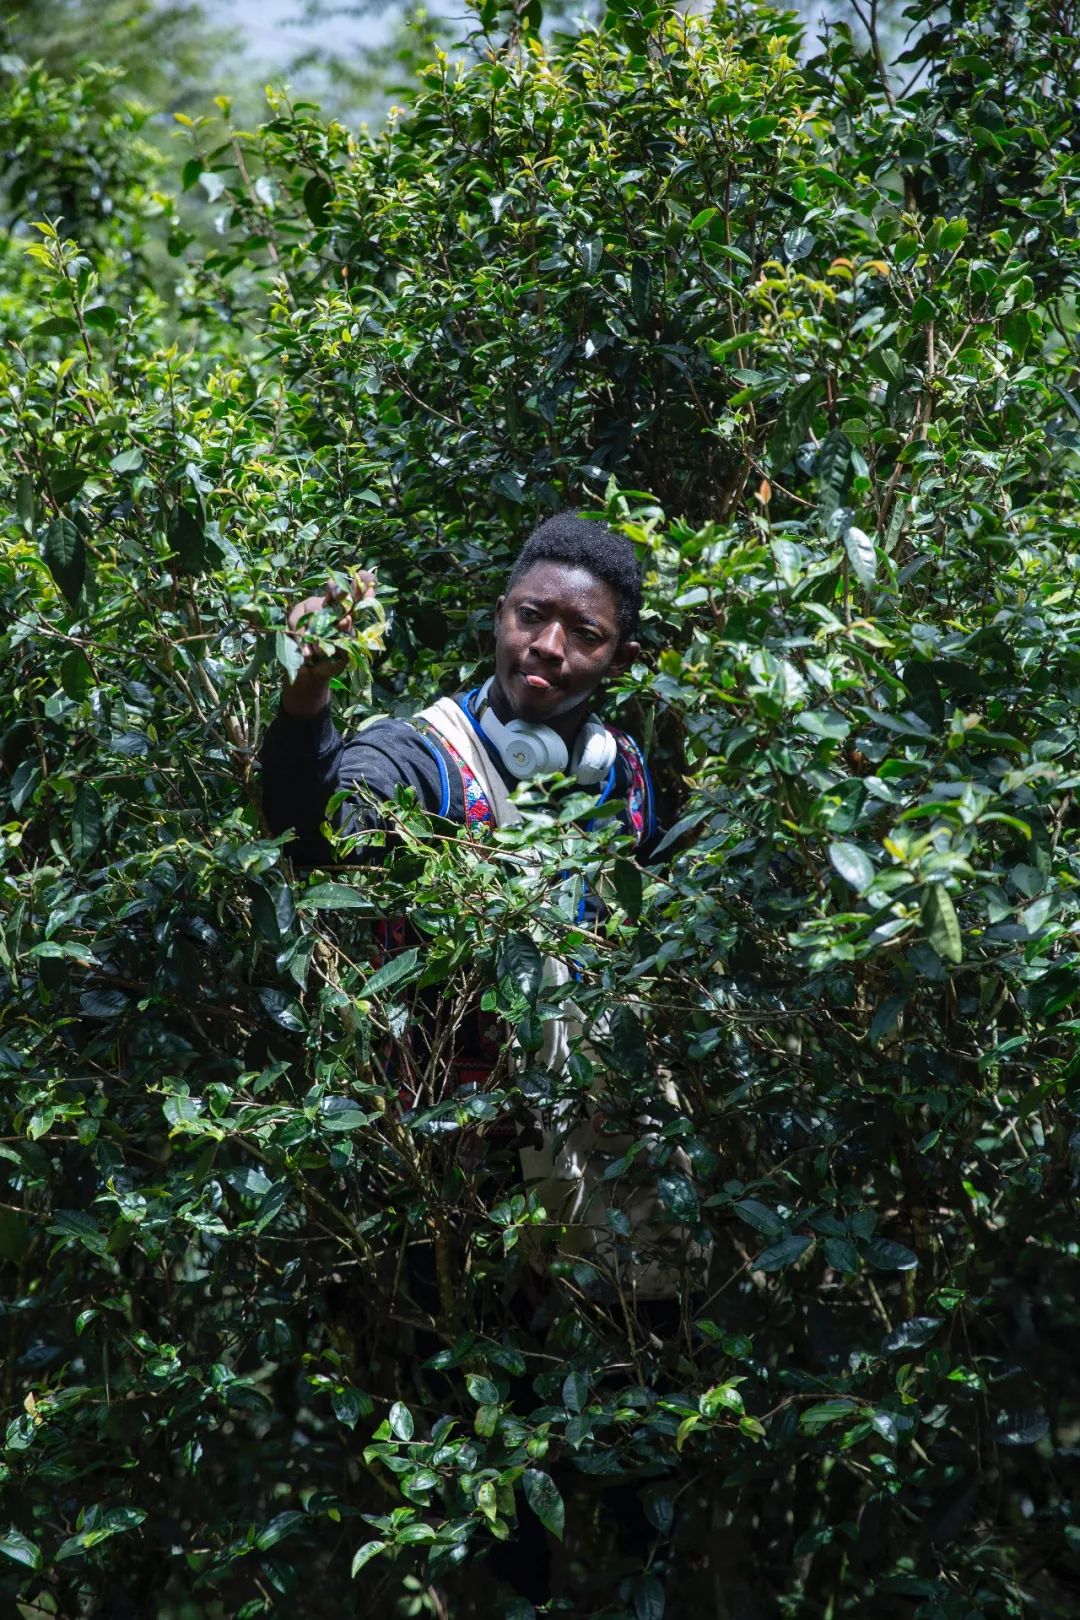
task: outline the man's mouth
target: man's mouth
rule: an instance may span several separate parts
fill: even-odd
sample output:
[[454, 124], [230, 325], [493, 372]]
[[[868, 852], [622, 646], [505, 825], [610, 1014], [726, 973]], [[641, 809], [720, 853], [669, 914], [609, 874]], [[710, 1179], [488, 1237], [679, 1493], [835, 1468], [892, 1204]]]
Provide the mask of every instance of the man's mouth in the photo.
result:
[[555, 684], [540, 674], [522, 672], [522, 677], [526, 685], [537, 692], [553, 690]]

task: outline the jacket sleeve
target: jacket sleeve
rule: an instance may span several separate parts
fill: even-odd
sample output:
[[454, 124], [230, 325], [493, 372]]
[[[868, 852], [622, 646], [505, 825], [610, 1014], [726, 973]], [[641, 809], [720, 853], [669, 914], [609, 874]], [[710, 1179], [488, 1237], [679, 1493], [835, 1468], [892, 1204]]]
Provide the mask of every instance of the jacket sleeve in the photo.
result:
[[[286, 849], [298, 865], [317, 866], [335, 859], [321, 831], [331, 796], [342, 790], [354, 790], [335, 817], [338, 830], [350, 834], [384, 825], [379, 806], [392, 799], [399, 785], [411, 787], [426, 810], [455, 819], [464, 819], [460, 779], [441, 750], [402, 720], [378, 720], [351, 739], [342, 739], [328, 706], [318, 717], [293, 717], [280, 710], [267, 730], [260, 752], [264, 812], [272, 834], [293, 830], [295, 837]], [[353, 858], [364, 859], [360, 848]]]

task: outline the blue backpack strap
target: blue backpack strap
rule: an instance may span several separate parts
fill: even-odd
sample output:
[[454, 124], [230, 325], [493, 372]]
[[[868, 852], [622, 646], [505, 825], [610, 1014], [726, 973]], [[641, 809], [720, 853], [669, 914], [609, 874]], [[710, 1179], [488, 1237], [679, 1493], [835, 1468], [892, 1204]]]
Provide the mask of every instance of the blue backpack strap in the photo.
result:
[[414, 723], [411, 727], [415, 732], [436, 762], [439, 772], [441, 788], [441, 800], [437, 814], [444, 817], [448, 814], [450, 806], [450, 787], [448, 769], [444, 755], [425, 728]]
[[449, 807], [449, 784], [445, 765], [441, 757], [444, 751], [457, 767], [461, 780], [465, 815], [464, 822], [467, 831], [476, 836], [483, 836], [495, 828], [495, 816], [482, 783], [463, 757], [449, 741], [427, 727], [426, 721], [414, 722], [414, 727], [434, 754], [440, 758], [440, 770], [443, 776], [445, 809], [440, 813], [445, 814]]

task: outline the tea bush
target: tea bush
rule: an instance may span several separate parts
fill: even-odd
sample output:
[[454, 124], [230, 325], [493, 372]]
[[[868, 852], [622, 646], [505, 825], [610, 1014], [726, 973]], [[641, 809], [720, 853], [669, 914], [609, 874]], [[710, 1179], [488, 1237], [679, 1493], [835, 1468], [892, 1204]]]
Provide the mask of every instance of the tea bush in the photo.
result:
[[[351, 1615], [862, 1616], [947, 1620], [1076, 1612], [1079, 1259], [1076, 1214], [1078, 519], [1076, 17], [1069, 5], [915, 4], [907, 89], [841, 27], [801, 57], [793, 20], [758, 6], [694, 16], [617, 1], [597, 28], [542, 37], [538, 5], [503, 13], [489, 0], [461, 63], [437, 52], [383, 131], [362, 136], [277, 92], [258, 131], [190, 113], [179, 183], [218, 210], [213, 230], [138, 172], [124, 119], [107, 120], [109, 207], [71, 232], [12, 218], [0, 265], [4, 531], [2, 1189], [6, 1531], [0, 1589], [21, 1615]], [[396, 836], [374, 861], [296, 872], [261, 818], [255, 753], [295, 654], [284, 613], [330, 570], [375, 563], [393, 620], [364, 636], [371, 656], [338, 683], [339, 719], [412, 710], [484, 670], [494, 596], [534, 517], [570, 502], [604, 515], [638, 542], [647, 570], [646, 653], [609, 702], [647, 742], [672, 827], [656, 859], [641, 867], [611, 820], [584, 827], [584, 801], [524, 794], [522, 824], [480, 849], [441, 834], [404, 795], [391, 810]], [[522, 1183], [513, 1140], [542, 1108], [600, 1092], [606, 1244], [573, 1254]], [[33, 68], [3, 79], [3, 122], [31, 152], [85, 91]], [[506, 1030], [489, 1091], [447, 1096], [445, 1064], [464, 1010], [479, 997]], [[534, 1060], [560, 1000], [539, 973], [544, 953], [572, 962], [593, 1039], [559, 1075]], [[653, 1237], [627, 1211], [648, 1192], [684, 1258], [674, 1299], [641, 1300], [634, 1283]], [[139, 255], [160, 216], [177, 271], [167, 306]], [[372, 921], [409, 911], [419, 943], [382, 956]], [[583, 880], [608, 901], [595, 928], [577, 920]]]

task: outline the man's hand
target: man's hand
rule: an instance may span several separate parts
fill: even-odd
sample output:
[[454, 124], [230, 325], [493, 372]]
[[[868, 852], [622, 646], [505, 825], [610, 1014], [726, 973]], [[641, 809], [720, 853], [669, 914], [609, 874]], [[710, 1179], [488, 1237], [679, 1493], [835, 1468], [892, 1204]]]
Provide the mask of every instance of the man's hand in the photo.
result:
[[352, 576], [352, 592], [348, 594], [342, 586], [330, 581], [322, 592], [306, 598], [291, 609], [287, 618], [288, 627], [299, 641], [304, 664], [292, 682], [286, 680], [282, 696], [282, 707], [287, 714], [304, 717], [319, 714], [328, 705], [331, 679], [344, 668], [348, 660], [344, 652], [332, 657], [325, 656], [316, 639], [305, 640], [305, 630], [312, 626], [317, 617], [341, 602], [344, 610], [333, 625], [336, 636], [351, 636], [354, 632], [352, 607], [355, 602], [376, 597], [376, 579], [373, 572], [358, 570]]

